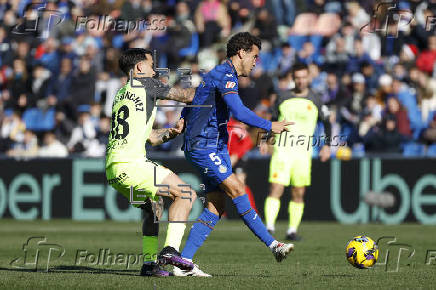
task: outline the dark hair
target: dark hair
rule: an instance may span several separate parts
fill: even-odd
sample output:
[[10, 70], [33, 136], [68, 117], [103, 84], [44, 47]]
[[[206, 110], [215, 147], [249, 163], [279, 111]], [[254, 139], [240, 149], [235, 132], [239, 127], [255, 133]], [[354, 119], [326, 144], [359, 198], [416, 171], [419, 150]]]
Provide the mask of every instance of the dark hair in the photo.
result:
[[153, 55], [152, 54], [151, 50], [147, 49], [139, 48], [129, 48], [122, 53], [119, 59], [119, 66], [122, 71], [127, 75], [129, 75], [130, 70], [133, 69], [136, 64], [141, 61], [146, 60], [146, 54], [150, 54], [151, 57]]
[[252, 35], [248, 32], [240, 32], [231, 37], [227, 44], [227, 57], [229, 58], [235, 55], [237, 55], [238, 51], [242, 49], [245, 51], [251, 51], [253, 45], [256, 45], [259, 49], [260, 51], [261, 47], [261, 40], [257, 37]]
[[291, 69], [292, 75], [294, 75], [296, 71], [307, 70], [308, 70], [308, 65], [303, 63], [297, 63], [293, 65]]

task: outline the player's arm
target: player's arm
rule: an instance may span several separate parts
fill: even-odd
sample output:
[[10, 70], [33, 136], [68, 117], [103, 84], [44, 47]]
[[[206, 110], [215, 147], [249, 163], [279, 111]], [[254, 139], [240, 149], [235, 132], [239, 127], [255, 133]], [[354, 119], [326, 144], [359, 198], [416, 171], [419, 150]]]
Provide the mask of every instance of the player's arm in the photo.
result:
[[280, 133], [289, 130], [285, 127], [293, 123], [285, 121], [279, 122], [273, 122], [264, 119], [258, 116], [252, 111], [245, 106], [242, 102], [237, 91], [237, 80], [228, 80], [224, 79], [224, 81], [218, 81], [218, 88], [220, 91], [224, 100], [232, 113], [234, 118], [250, 126], [259, 128], [276, 133]]
[[185, 103], [191, 103], [195, 95], [195, 88], [186, 88], [174, 87], [169, 90], [169, 91], [166, 97], [164, 98], [167, 99]]
[[161, 99], [172, 100], [185, 103], [191, 103], [194, 97], [195, 93], [195, 88], [189, 88], [173, 87], [171, 88], [160, 81], [156, 79], [152, 78], [142, 78], [140, 80], [146, 90], [148, 96], [152, 98]]
[[174, 138], [183, 132], [184, 128], [184, 119], [180, 119], [174, 128], [168, 128], [156, 129], [152, 130], [148, 139], [147, 138], [147, 143], [152, 144], [150, 145], [154, 146], [160, 145]]

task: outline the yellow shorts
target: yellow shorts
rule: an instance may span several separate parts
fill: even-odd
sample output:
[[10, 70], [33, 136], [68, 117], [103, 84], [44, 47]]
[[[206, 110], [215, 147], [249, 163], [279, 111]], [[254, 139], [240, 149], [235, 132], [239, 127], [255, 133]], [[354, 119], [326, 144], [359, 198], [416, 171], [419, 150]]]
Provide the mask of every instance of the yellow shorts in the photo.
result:
[[290, 185], [299, 187], [308, 186], [311, 184], [311, 174], [312, 154], [309, 152], [305, 152], [300, 154], [290, 153], [285, 151], [281, 151], [275, 150], [272, 155], [270, 163], [269, 182], [274, 183], [280, 184], [286, 186]]
[[158, 198], [156, 195], [157, 191], [164, 192], [168, 192], [168, 186], [161, 185], [161, 183], [172, 171], [167, 168], [147, 159], [143, 159], [132, 162], [118, 162], [110, 164], [106, 169], [106, 177], [110, 185], [129, 200], [131, 204], [138, 208], [148, 197], [157, 202]]

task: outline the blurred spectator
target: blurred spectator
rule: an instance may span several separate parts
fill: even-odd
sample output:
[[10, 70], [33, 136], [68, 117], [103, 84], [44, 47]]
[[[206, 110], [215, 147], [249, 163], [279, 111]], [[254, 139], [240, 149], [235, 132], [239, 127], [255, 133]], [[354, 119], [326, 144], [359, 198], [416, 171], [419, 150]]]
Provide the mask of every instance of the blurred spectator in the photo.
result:
[[61, 60], [60, 75], [52, 75], [50, 81], [48, 92], [49, 95], [54, 95], [57, 99], [58, 102], [62, 102], [70, 97], [72, 86], [71, 88], [73, 76], [72, 69], [72, 60], [68, 58], [64, 58]]
[[57, 139], [61, 141], [64, 145], [65, 144], [70, 140], [72, 131], [73, 131], [74, 125], [74, 124], [71, 120], [67, 119], [65, 113], [62, 111], [57, 111], [55, 114], [55, 126], [53, 131], [55, 134]]
[[71, 102], [76, 109], [79, 105], [88, 105], [94, 101], [96, 77], [94, 69], [91, 66], [89, 59], [86, 57], [81, 57], [79, 64], [78, 71], [73, 75], [71, 85], [73, 89], [71, 93]]
[[0, 152], [5, 152], [11, 148], [13, 143], [21, 143], [24, 139], [24, 133], [26, 128], [25, 124], [21, 118], [20, 112], [14, 111], [8, 116], [4, 116], [4, 117], [1, 123], [0, 148]]
[[275, 18], [277, 21], [278, 25], [283, 25], [292, 26], [294, 22], [296, 13], [295, 0], [271, 0], [272, 11], [273, 11]]
[[255, 88], [258, 92], [260, 100], [270, 100], [273, 94], [275, 94], [273, 79], [264, 71], [262, 66], [258, 65], [253, 70], [251, 74], [251, 78], [254, 83]]
[[256, 83], [249, 77], [240, 77], [238, 86], [239, 92], [240, 97], [244, 104], [246, 106], [251, 110], [253, 110], [257, 105], [260, 102], [261, 98], [260, 92], [256, 87]]
[[394, 119], [396, 122], [396, 127], [399, 133], [403, 135], [404, 136], [411, 137], [412, 133], [411, 129], [410, 128], [410, 122], [408, 118], [407, 113], [404, 108], [403, 109], [401, 105], [397, 98], [393, 97], [390, 97], [387, 101], [387, 106], [386, 115], [392, 115], [391, 119]]
[[348, 64], [349, 59], [349, 55], [347, 51], [346, 52], [345, 39], [339, 35], [338, 37], [332, 38], [331, 39], [326, 48], [326, 52], [325, 61], [330, 70], [340, 72], [344, 72]]
[[388, 96], [392, 95], [392, 86], [393, 80], [391, 76], [387, 74], [385, 74], [379, 77], [379, 88], [377, 92], [376, 93], [376, 97], [377, 101], [380, 105], [384, 105], [386, 101]]
[[360, 70], [363, 75], [365, 79], [365, 83], [366, 91], [369, 94], [373, 94], [376, 92], [378, 85], [378, 75], [375, 69], [373, 64], [371, 62], [363, 61], [360, 66]]
[[25, 106], [31, 106], [32, 104], [28, 102], [27, 92], [30, 92], [30, 79], [27, 73], [25, 64], [22, 59], [15, 59], [13, 63], [13, 74], [12, 79], [9, 83], [9, 88], [11, 97], [5, 101], [5, 108], [13, 108], [17, 106], [23, 107], [23, 102]]
[[58, 140], [56, 138], [55, 134], [52, 132], [48, 132], [44, 134], [43, 141], [43, 146], [40, 147], [38, 151], [38, 156], [43, 157], [65, 157], [68, 155], [68, 151], [65, 145], [64, 145]]
[[365, 52], [363, 47], [362, 42], [359, 38], [354, 41], [354, 48], [353, 50], [354, 52], [350, 57], [348, 61], [347, 70], [350, 73], [360, 72], [361, 66], [364, 63], [371, 63], [371, 59], [369, 55]]
[[364, 136], [366, 135], [371, 128], [379, 124], [382, 118], [382, 109], [381, 105], [377, 104], [377, 102], [375, 96], [371, 95], [365, 99], [365, 106], [363, 110], [361, 120], [359, 126], [359, 136], [363, 137]]
[[71, 137], [67, 145], [70, 152], [75, 153], [83, 153], [89, 149], [92, 142], [96, 136], [96, 131], [94, 126], [90, 118], [89, 112], [81, 112], [79, 116], [78, 122], [78, 126], [72, 130]]
[[325, 72], [320, 71], [320, 67], [317, 64], [313, 63], [309, 65], [309, 72], [311, 80], [311, 88], [316, 92], [322, 94], [326, 92], [327, 86], [326, 81], [327, 77], [327, 73]]
[[332, 72], [331, 72], [327, 74], [326, 81], [326, 89], [323, 95], [322, 96], [323, 103], [327, 104], [328, 105], [332, 104], [336, 104], [341, 100], [345, 99], [349, 93], [344, 87], [339, 84], [336, 74]]
[[227, 15], [227, 7], [218, 0], [203, 0], [199, 5], [195, 13], [195, 22], [197, 30], [200, 34], [201, 46], [204, 47], [208, 47], [209, 46], [219, 39], [220, 36], [225, 37], [229, 36], [230, 30], [230, 23], [229, 18]]
[[427, 129], [424, 130], [422, 137], [425, 142], [429, 144], [436, 144], [436, 114], [435, 114]]
[[269, 13], [267, 9], [262, 7], [256, 16], [256, 18], [254, 26], [253, 34], [258, 37], [263, 41], [269, 42], [270, 44], [274, 44], [277, 37], [278, 37], [277, 24], [274, 18]]
[[289, 43], [283, 43], [281, 47], [281, 55], [279, 61], [278, 69], [280, 74], [287, 72], [292, 66], [295, 63], [296, 53]]
[[370, 152], [381, 153], [381, 152], [388, 153], [401, 153], [401, 144], [404, 140], [404, 138], [398, 131], [396, 125], [396, 121], [394, 117], [388, 114], [383, 120], [380, 126], [373, 127], [369, 131], [364, 137], [363, 139], [365, 146], [366, 151]]
[[427, 50], [424, 50], [418, 57], [418, 58], [416, 62], [416, 66], [421, 70], [425, 72], [430, 74], [433, 72], [436, 59], [436, 37], [435, 35], [428, 37], [428, 41]]
[[21, 141], [17, 141], [12, 144], [12, 149], [6, 152], [8, 156], [19, 157], [33, 157], [37, 156], [38, 152], [37, 136], [31, 131], [27, 130], [24, 132], [24, 136]]

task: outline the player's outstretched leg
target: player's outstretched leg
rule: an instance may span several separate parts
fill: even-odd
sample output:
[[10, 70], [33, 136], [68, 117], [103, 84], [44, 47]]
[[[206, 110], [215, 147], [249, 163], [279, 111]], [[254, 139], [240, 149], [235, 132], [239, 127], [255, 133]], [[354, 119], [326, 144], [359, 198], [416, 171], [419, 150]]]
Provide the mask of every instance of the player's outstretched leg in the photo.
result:
[[[192, 227], [184, 248], [181, 254], [182, 258], [192, 261], [193, 257], [196, 252], [203, 244], [206, 239], [210, 234], [219, 220], [221, 215], [224, 211], [224, 194], [220, 190], [215, 192], [210, 192], [206, 195], [208, 200], [207, 205]], [[174, 274], [177, 276], [196, 276], [209, 277], [210, 275], [202, 272], [196, 264], [192, 271], [183, 271], [174, 267]]]
[[293, 244], [287, 244], [281, 243], [271, 236], [267, 229], [258, 215], [251, 207], [248, 197], [244, 192], [244, 187], [234, 174], [233, 174], [220, 184], [221, 189], [226, 192], [226, 194], [230, 196], [237, 209], [237, 210], [244, 222], [249, 228], [266, 246], [270, 248], [278, 262], [281, 262], [294, 248]]
[[162, 199], [153, 206], [151, 200], [147, 199], [146, 203], [141, 206], [144, 218], [142, 227], [143, 243], [143, 264], [141, 268], [140, 275], [143, 276], [150, 276], [161, 277], [172, 276], [173, 274], [160, 268], [157, 262], [156, 257], [157, 259], [158, 240], [159, 224], [155, 222], [155, 217], [160, 218], [162, 211], [158, 209], [162, 206], [163, 207]]
[[168, 185], [168, 191], [165, 193], [158, 191], [158, 195], [164, 194], [169, 195], [174, 200], [169, 209], [169, 222], [167, 231], [167, 235], [164, 247], [158, 256], [158, 260], [161, 265], [173, 265], [185, 270], [192, 270], [195, 265], [191, 262], [181, 258], [179, 251], [180, 244], [183, 237], [186, 226], [185, 222], [188, 220], [189, 213], [196, 198], [196, 193], [192, 190], [190, 186], [185, 183], [175, 174], [171, 173], [160, 183], [164, 185]]

